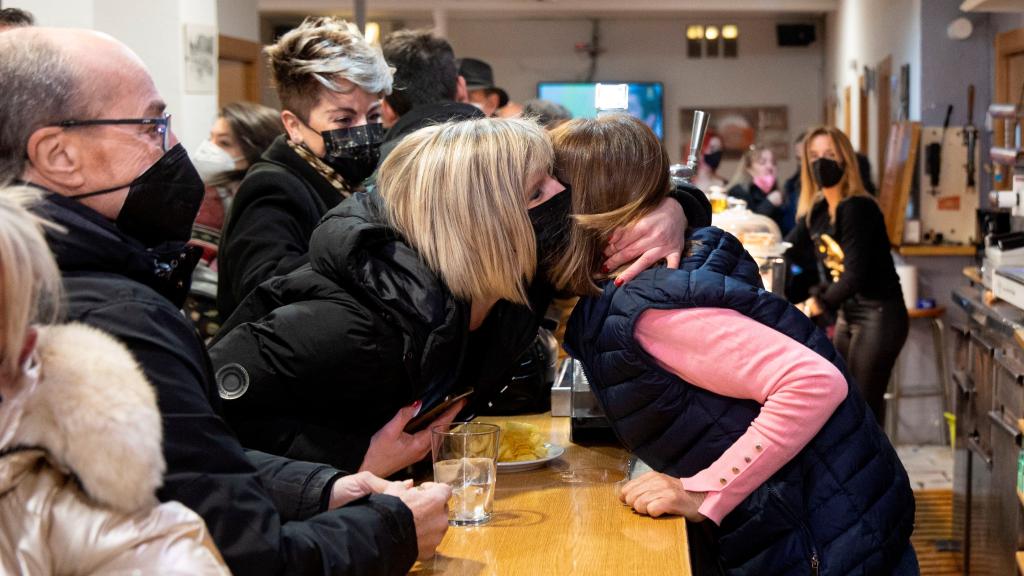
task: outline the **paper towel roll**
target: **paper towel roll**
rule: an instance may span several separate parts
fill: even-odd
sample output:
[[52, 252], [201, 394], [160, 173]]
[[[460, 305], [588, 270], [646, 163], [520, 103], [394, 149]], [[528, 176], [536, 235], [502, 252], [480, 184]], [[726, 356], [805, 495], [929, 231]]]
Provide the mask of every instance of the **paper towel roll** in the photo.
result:
[[917, 270], [915, 266], [904, 264], [896, 264], [896, 271], [899, 278], [905, 303], [908, 310], [916, 309], [917, 305], [918, 295]]

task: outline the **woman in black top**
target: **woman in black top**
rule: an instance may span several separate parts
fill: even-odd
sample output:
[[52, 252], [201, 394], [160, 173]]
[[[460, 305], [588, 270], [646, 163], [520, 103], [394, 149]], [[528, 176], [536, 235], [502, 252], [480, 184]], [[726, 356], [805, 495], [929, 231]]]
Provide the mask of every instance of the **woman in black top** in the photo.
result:
[[783, 217], [783, 196], [777, 185], [777, 168], [772, 150], [768, 148], [752, 146], [743, 156], [735, 174], [728, 184], [728, 195], [746, 202], [747, 208], [756, 213], [770, 217], [781, 229]]
[[851, 373], [879, 422], [883, 422], [885, 408], [883, 398], [891, 371], [908, 334], [908, 316], [892, 257], [883, 215], [876, 202], [865, 190], [857, 166], [856, 156], [847, 137], [835, 127], [820, 127], [810, 132], [804, 143], [804, 152], [801, 164], [801, 193], [796, 226], [787, 238], [796, 245], [813, 243], [825, 280], [800, 307], [811, 317], [828, 312], [838, 312], [834, 341], [836, 347], [846, 360]]

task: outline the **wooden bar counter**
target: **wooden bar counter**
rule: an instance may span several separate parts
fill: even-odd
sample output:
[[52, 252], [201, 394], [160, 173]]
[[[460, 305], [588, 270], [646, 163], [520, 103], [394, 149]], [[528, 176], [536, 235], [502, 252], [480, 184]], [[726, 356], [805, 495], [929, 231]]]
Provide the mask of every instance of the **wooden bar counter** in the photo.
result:
[[688, 555], [685, 520], [676, 516], [655, 519], [637, 514], [618, 501], [615, 484], [625, 477], [628, 454], [620, 448], [604, 446], [588, 447], [571, 444], [569, 440], [569, 418], [544, 415], [482, 418], [478, 421], [498, 423], [508, 420], [528, 422], [539, 426], [551, 444], [567, 448], [562, 456], [540, 469], [518, 472], [498, 471], [493, 516], [487, 524], [477, 527], [450, 527], [434, 559], [416, 564], [410, 574], [421, 576], [446, 574], [458, 576], [615, 575], [691, 575]]

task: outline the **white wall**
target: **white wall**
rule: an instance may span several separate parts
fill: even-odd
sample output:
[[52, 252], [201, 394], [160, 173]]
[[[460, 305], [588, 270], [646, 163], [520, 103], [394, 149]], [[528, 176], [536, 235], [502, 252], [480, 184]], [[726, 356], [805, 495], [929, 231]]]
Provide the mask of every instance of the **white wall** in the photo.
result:
[[[921, 118], [921, 20], [922, 0], [840, 0], [838, 10], [826, 18], [825, 94], [833, 93], [840, 105], [837, 111], [837, 123], [842, 125], [843, 111], [842, 93], [846, 86], [854, 86], [853, 94], [857, 94], [858, 80], [866, 65], [874, 69], [888, 54], [893, 58], [892, 77], [898, 83], [901, 65], [910, 63], [910, 119], [916, 120]], [[853, 97], [851, 141], [859, 142], [858, 98]], [[874, 164], [878, 144], [874, 135], [870, 140], [868, 154]], [[869, 97], [871, 119], [877, 118], [876, 100], [873, 94]], [[893, 103], [898, 103], [898, 84], [893, 83]], [[892, 114], [898, 114], [898, 108], [893, 105]], [[873, 165], [876, 175], [879, 168]]]
[[[601, 46], [606, 50], [600, 57], [594, 81], [661, 81], [664, 85], [666, 146], [673, 161], [680, 160], [682, 143], [679, 109], [685, 107], [747, 105], [784, 105], [789, 107], [789, 125], [792, 133], [821, 122], [823, 47], [820, 41], [806, 48], [779, 48], [776, 44], [775, 30], [776, 20], [765, 18], [729, 19], [740, 26], [739, 58], [733, 59], [715, 58], [687, 59], [686, 54], [685, 28], [691, 21], [680, 19], [620, 19], [600, 21]], [[591, 23], [586, 20], [467, 20], [453, 18], [448, 21], [448, 37], [459, 57], [478, 57], [493, 65], [497, 84], [506, 89], [514, 100], [521, 101], [535, 97], [538, 81], [585, 80], [589, 65], [588, 57], [574, 51], [574, 43], [590, 41]], [[787, 176], [796, 166], [791, 159], [780, 164], [780, 174]], [[719, 173], [729, 174], [732, 166], [724, 164]]]
[[108, 33], [135, 51], [147, 66], [160, 93], [167, 103], [169, 112], [173, 114], [173, 130], [186, 148], [193, 150], [208, 134], [217, 110], [216, 84], [213, 94], [189, 94], [185, 93], [184, 28], [185, 23], [217, 27], [217, 3], [211, 0], [19, 0], [9, 3], [34, 13], [40, 26], [88, 28]]
[[219, 25], [219, 34], [234, 37], [254, 42], [260, 42], [260, 26], [258, 4], [259, 0], [217, 0], [217, 18]]

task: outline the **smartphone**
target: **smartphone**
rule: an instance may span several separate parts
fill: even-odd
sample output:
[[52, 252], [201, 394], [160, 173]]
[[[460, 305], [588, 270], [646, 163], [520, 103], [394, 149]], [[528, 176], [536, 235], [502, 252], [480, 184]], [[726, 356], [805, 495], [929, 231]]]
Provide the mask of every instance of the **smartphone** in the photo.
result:
[[439, 404], [433, 408], [425, 412], [419, 414], [409, 421], [405, 427], [404, 432], [412, 434], [421, 431], [428, 425], [457, 402], [471, 395], [474, 390], [470, 388], [454, 396], [449, 396]]

